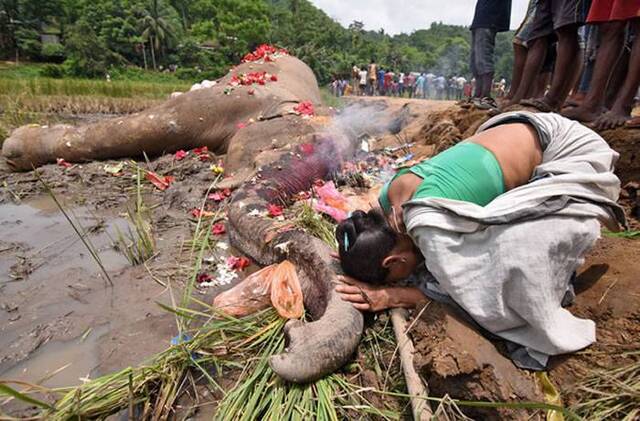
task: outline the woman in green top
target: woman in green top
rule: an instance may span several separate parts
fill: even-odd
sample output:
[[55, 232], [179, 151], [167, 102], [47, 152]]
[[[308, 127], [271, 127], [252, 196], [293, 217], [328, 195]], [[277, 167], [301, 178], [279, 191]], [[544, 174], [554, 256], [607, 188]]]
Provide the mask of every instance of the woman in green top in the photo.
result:
[[356, 211], [351, 217], [340, 223], [336, 231], [342, 268], [347, 276], [340, 277], [341, 283], [336, 288], [343, 298], [361, 310], [377, 311], [392, 307], [413, 307], [426, 298], [418, 288], [394, 286], [393, 284], [408, 278], [424, 258], [411, 237], [405, 232], [401, 205], [414, 199], [442, 198], [469, 202], [484, 206], [503, 193], [528, 182], [537, 166], [541, 163], [543, 153], [537, 130], [531, 121], [521, 118], [514, 118], [481, 132], [430, 159], [397, 173], [382, 189], [379, 200], [381, 209], [375, 209], [369, 212]]

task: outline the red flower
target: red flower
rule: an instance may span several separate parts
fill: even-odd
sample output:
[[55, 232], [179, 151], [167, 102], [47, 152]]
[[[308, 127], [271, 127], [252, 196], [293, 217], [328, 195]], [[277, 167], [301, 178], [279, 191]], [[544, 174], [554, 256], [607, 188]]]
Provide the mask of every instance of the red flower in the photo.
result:
[[196, 279], [197, 283], [211, 282], [213, 279], [211, 276], [205, 273], [202, 273], [198, 274]]
[[302, 115], [309, 116], [313, 116], [314, 114], [314, 107], [312, 102], [310, 101], [303, 101], [294, 107], [294, 111], [299, 114]]
[[175, 154], [174, 156], [175, 160], [180, 161], [184, 159], [187, 155], [187, 152], [183, 150], [178, 150]]
[[203, 146], [203, 147], [193, 149], [193, 151], [198, 158], [202, 161], [206, 161], [210, 159], [209, 151], [207, 146]]
[[242, 62], [250, 62], [257, 61], [264, 58], [265, 61], [273, 61], [271, 55], [276, 54], [285, 55], [289, 53], [284, 49], [278, 49], [272, 45], [263, 44], [258, 46], [256, 50], [252, 53], [246, 54], [242, 60]]
[[68, 168], [72, 166], [73, 165], [67, 162], [62, 158], [57, 158], [57, 165], [66, 168]]
[[174, 181], [174, 177], [170, 176], [161, 176], [154, 172], [149, 171], [145, 174], [145, 178], [153, 184], [157, 188], [162, 191], [163, 191], [170, 187], [171, 183]]
[[267, 207], [268, 212], [269, 216], [273, 217], [277, 217], [283, 215], [283, 209], [281, 206], [274, 204], [269, 204]]
[[228, 265], [230, 269], [242, 271], [246, 268], [251, 264], [249, 260], [247, 258], [243, 257], [229, 256], [227, 259], [227, 265]]
[[270, 77], [270, 80], [273, 82], [277, 82], [278, 80], [278, 76], [274, 74], [273, 73]]
[[314, 145], [310, 143], [308, 143], [300, 145], [300, 149], [302, 153], [306, 155], [310, 155], [314, 153], [315, 147]]
[[240, 123], [236, 123], [238, 124], [236, 125], [238, 129], [242, 129], [248, 126], [247, 125], [247, 124], [242, 122], [238, 122]]
[[215, 235], [222, 235], [226, 233], [226, 228], [224, 224], [222, 223], [217, 223], [212, 226], [212, 234]]

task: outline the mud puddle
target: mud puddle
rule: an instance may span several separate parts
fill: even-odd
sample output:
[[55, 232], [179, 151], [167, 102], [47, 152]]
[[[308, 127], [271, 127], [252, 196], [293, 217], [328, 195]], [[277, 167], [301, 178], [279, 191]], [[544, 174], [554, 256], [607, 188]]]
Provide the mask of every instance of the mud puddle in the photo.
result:
[[108, 332], [108, 326], [102, 326], [95, 329], [89, 329], [82, 337], [67, 341], [58, 341], [48, 343], [33, 353], [29, 359], [22, 362], [2, 374], [3, 378], [22, 381], [41, 385], [52, 388], [58, 388], [75, 386], [85, 379], [93, 377], [92, 373], [99, 364], [98, 351], [99, 340], [101, 336]]
[[[36, 281], [44, 277], [51, 278], [52, 272], [60, 273], [73, 268], [81, 269], [92, 272], [99, 267], [71, 225], [52, 199], [47, 196], [21, 204], [0, 204], [0, 227], [2, 234], [0, 241], [0, 273], [2, 282], [24, 280]], [[116, 225], [122, 229], [127, 223], [121, 218], [109, 218], [99, 215], [89, 208], [64, 209], [73, 222], [85, 233], [84, 237], [96, 250], [103, 266], [108, 270], [117, 270], [123, 268], [127, 263], [125, 259], [113, 249], [112, 244]], [[39, 269], [46, 265], [46, 272]], [[14, 282], [9, 282], [6, 287]], [[14, 287], [19, 289], [20, 285]]]
[[[131, 295], [131, 289], [136, 287], [127, 279], [116, 287], [109, 284], [95, 260], [71, 225], [52, 199], [43, 197], [20, 204], [0, 204], [0, 352], [0, 377], [6, 378], [23, 373], [18, 379], [36, 381], [43, 378], [69, 363], [73, 364], [49, 380], [56, 386], [77, 384], [79, 377], [85, 376], [95, 367], [97, 350], [91, 349], [101, 334], [107, 331], [104, 327], [111, 322], [123, 295]], [[97, 254], [102, 265], [113, 280], [129, 266], [127, 260], [112, 247], [117, 225], [123, 232], [127, 222], [123, 218], [98, 212], [86, 207], [64, 209]], [[70, 339], [79, 337], [89, 331], [82, 342]]]

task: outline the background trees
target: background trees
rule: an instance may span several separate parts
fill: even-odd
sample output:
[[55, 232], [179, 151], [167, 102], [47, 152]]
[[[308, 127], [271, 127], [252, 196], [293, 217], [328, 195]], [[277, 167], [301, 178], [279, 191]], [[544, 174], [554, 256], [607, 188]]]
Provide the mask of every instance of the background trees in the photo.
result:
[[[434, 23], [428, 28], [405, 34], [390, 36], [383, 31], [366, 31], [362, 22], [354, 22], [346, 28], [337, 23], [306, 0], [0, 0], [0, 59], [22, 58], [36, 61], [59, 62], [65, 60], [66, 71], [75, 75], [103, 76], [110, 66], [136, 66], [157, 69], [176, 66], [185, 78], [217, 77], [258, 44], [268, 42], [286, 48], [311, 66], [322, 83], [336, 76], [348, 76], [352, 65], [364, 65], [375, 59], [382, 67], [402, 71], [428, 71], [448, 75], [468, 73], [470, 34], [466, 27]], [[496, 65], [496, 76], [509, 78], [512, 63], [511, 32], [498, 35]]]

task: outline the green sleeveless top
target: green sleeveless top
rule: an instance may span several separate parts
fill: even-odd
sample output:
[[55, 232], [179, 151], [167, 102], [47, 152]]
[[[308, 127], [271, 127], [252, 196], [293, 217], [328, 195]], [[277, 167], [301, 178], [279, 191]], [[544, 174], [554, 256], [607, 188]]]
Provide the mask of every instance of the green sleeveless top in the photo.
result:
[[411, 167], [400, 170], [392, 179], [384, 185], [380, 193], [379, 202], [385, 213], [390, 213], [391, 207], [388, 197], [389, 184], [398, 176], [411, 172], [424, 180], [415, 191], [412, 199], [435, 197], [469, 202], [484, 206], [501, 194], [505, 192], [504, 180], [502, 170], [494, 154], [481, 145], [470, 142], [462, 142], [433, 157]]

